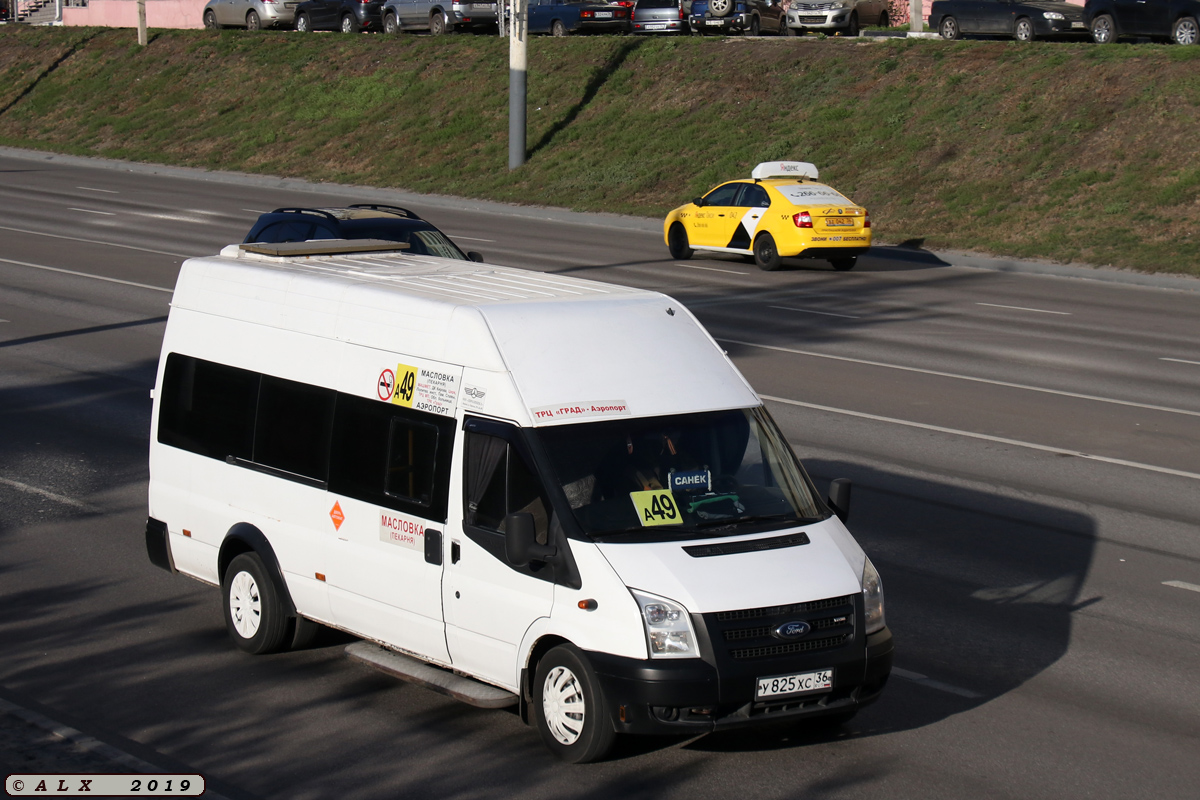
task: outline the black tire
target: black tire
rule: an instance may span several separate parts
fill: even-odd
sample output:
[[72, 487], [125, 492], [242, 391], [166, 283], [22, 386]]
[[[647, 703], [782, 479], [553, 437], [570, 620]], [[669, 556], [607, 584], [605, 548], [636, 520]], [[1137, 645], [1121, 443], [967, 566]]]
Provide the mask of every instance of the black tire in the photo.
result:
[[212, 10], [206, 10], [203, 15], [203, 24], [206, 29], [215, 30], [222, 28], [223, 27], [216, 22], [215, 14]]
[[1197, 18], [1186, 16], [1177, 20], [1172, 27], [1171, 37], [1171, 41], [1176, 44], [1185, 45], [1194, 45], [1200, 42], [1200, 27], [1197, 23]]
[[781, 259], [775, 241], [769, 233], [762, 233], [754, 240], [753, 254], [754, 260], [760, 269], [766, 271], [777, 271], [781, 265]]
[[445, 16], [441, 11], [431, 13], [429, 29], [431, 35], [438, 36], [446, 34], [447, 28]]
[[842, 258], [830, 259], [830, 262], [834, 269], [838, 271], [849, 271], [853, 269], [857, 262], [857, 257], [850, 257], [846, 258]]
[[246, 29], [252, 31], [257, 31], [262, 29], [261, 19], [256, 11], [251, 10], [247, 13], [246, 20]]
[[1114, 43], [1117, 39], [1115, 24], [1112, 16], [1106, 14], [1102, 14], [1095, 17], [1092, 21], [1090, 30], [1093, 41], [1098, 44], [1109, 44]]
[[616, 739], [616, 732], [608, 715], [601, 687], [591, 666], [581, 652], [572, 645], [564, 644], [555, 647], [546, 653], [538, 663], [532, 688], [533, 711], [538, 729], [548, 749], [561, 759], [570, 763], [589, 763], [603, 758], [611, 749]]
[[1022, 17], [1016, 21], [1014, 29], [1014, 38], [1020, 42], [1032, 42], [1035, 38], [1035, 31], [1032, 21], [1026, 17]]
[[360, 31], [360, 27], [357, 18], [351, 14], [345, 14], [341, 20], [340, 31], [345, 34], [356, 33]]
[[860, 31], [858, 18], [856, 12], [853, 12], [850, 17], [847, 29], [847, 36], [857, 37]]
[[733, 0], [710, 0], [709, 5], [709, 10], [712, 17], [723, 18], [728, 16], [733, 12], [735, 4]]
[[678, 260], [686, 260], [691, 258], [695, 254], [690, 245], [686, 231], [683, 225], [677, 222], [672, 225], [668, 232], [668, 246], [669, 252], [672, 258]]
[[295, 26], [295, 30], [299, 32], [312, 32], [310, 17], [306, 14], [303, 13], [296, 17]]
[[749, 27], [743, 31], [743, 36], [754, 37], [758, 37], [761, 33], [759, 17], [752, 15]]
[[955, 40], [959, 38], [961, 33], [956, 19], [952, 16], [947, 16], [942, 18], [939, 25], [939, 33], [943, 39], [950, 40]]
[[398, 21], [397, 17], [394, 13], [390, 13], [385, 16], [383, 24], [383, 30], [385, 34], [394, 35], [401, 33], [401, 27]]
[[567, 30], [565, 24], [560, 20], [553, 20], [551, 27], [551, 35], [554, 37], [565, 37], [567, 34]]
[[785, 17], [783, 24], [783, 35], [790, 37], [794, 37], [800, 34], [798, 31], [788, 26]]
[[282, 648], [289, 632], [288, 618], [276, 586], [257, 554], [250, 552], [236, 556], [226, 570], [222, 582], [224, 614], [229, 635], [239, 649], [254, 655], [276, 652]]

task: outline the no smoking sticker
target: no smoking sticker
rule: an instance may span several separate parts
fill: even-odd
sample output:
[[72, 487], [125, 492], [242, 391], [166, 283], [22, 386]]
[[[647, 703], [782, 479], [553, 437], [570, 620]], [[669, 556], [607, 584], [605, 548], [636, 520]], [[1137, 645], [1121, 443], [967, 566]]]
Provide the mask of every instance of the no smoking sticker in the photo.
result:
[[389, 401], [392, 397], [395, 384], [395, 373], [390, 369], [384, 369], [381, 373], [378, 380], [377, 389], [379, 399], [385, 401]]

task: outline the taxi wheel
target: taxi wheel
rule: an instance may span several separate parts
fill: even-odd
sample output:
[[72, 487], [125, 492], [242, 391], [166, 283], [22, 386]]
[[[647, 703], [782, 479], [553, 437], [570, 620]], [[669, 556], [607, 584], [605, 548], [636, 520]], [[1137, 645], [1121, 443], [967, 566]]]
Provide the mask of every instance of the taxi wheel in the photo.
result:
[[855, 266], [857, 261], [857, 257], [845, 258], [831, 259], [830, 262], [834, 269], [838, 271], [847, 271], [852, 270]]
[[769, 233], [763, 233], [755, 240], [753, 253], [756, 264], [764, 271], [777, 271], [781, 265], [781, 261], [775, 241]]
[[686, 231], [680, 223], [674, 223], [669, 230], [668, 239], [668, 247], [671, 258], [679, 260], [685, 260], [691, 258], [695, 252], [690, 247]]
[[943, 18], [940, 24], [939, 29], [940, 34], [943, 39], [950, 40], [958, 39], [960, 34], [959, 27], [955, 18], [951, 16], [948, 16]]

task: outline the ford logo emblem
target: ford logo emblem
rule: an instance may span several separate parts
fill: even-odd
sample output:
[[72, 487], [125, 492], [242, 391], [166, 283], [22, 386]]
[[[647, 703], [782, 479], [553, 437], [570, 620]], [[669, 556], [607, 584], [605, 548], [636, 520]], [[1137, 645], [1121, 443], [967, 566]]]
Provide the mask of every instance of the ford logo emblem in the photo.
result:
[[801, 621], [789, 621], [778, 626], [772, 631], [772, 635], [777, 638], [787, 640], [800, 638], [810, 633], [811, 627], [808, 623]]

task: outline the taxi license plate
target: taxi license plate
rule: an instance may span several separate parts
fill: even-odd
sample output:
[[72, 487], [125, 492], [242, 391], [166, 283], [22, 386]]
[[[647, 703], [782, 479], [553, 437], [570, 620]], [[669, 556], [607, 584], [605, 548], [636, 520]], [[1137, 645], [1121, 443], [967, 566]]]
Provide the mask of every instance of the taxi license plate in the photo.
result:
[[612, 18], [614, 12], [606, 11], [599, 11], [595, 13], [595, 17], [599, 19], [600, 18]]
[[705, 24], [709, 26], [720, 26], [724, 25], [724, 20], [720, 20], [708, 19]]
[[776, 696], [827, 691], [832, 689], [833, 669], [812, 672], [766, 677], [757, 679], [755, 699], [759, 700]]
[[827, 227], [853, 227], [855, 223], [854, 218], [844, 217], [825, 217], [825, 223]]

